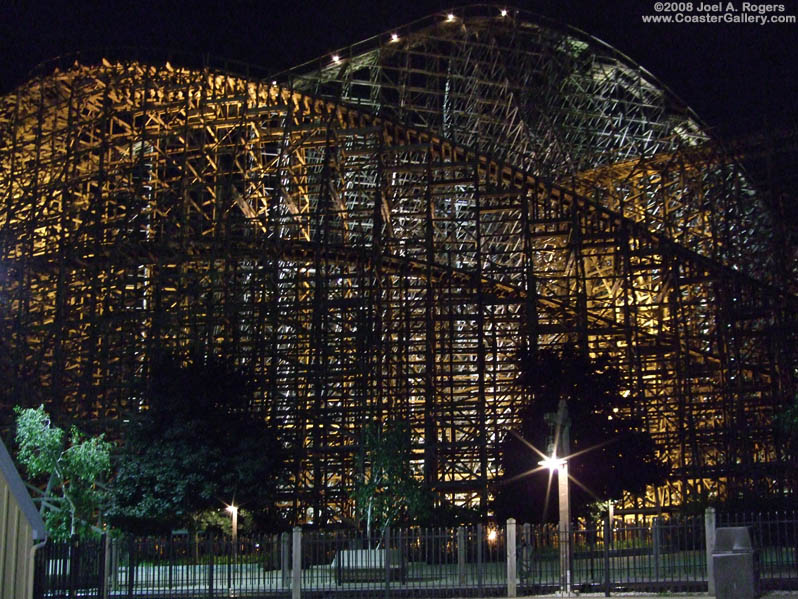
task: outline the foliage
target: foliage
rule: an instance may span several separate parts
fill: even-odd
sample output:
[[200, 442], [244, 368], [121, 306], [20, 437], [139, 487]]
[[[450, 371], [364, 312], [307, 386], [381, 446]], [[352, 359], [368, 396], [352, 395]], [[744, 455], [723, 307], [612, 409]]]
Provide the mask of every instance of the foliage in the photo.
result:
[[424, 510], [422, 514], [417, 518], [417, 524], [424, 527], [454, 527], [462, 525], [473, 525], [484, 522], [486, 518], [483, 512], [477, 507], [470, 507], [457, 505], [449, 501], [442, 497], [438, 496], [434, 506]]
[[37, 498], [42, 516], [51, 537], [57, 540], [67, 539], [72, 535], [89, 536], [92, 532], [92, 522], [99, 523], [103, 493], [99, 482], [110, 473], [110, 445], [101, 435], [97, 437], [86, 437], [74, 426], [69, 429], [68, 436], [61, 428], [54, 426], [43, 405], [36, 409], [14, 408], [17, 416], [16, 439], [18, 446], [17, 458], [31, 480], [42, 482], [41, 496]]
[[[206, 531], [221, 535], [230, 535], [232, 528], [232, 521], [231, 514], [223, 507], [219, 508], [206, 510], [195, 514], [194, 524], [198, 530]], [[251, 511], [244, 509], [238, 509], [237, 522], [237, 530], [239, 535], [247, 535], [256, 533], [254, 519]]]
[[[521, 413], [520, 436], [544, 453], [551, 430], [545, 415], [556, 413], [561, 399], [565, 399], [571, 423], [569, 471], [570, 477], [582, 485], [571, 482], [571, 509], [574, 516], [590, 516], [590, 505], [597, 500], [620, 499], [623, 491], [643, 493], [647, 485], [663, 482], [667, 469], [656, 456], [654, 444], [639, 415], [635, 397], [620, 392], [620, 374], [605, 360], [592, 360], [572, 346], [567, 346], [559, 353], [552, 350], [527, 351], [521, 354], [518, 384], [530, 398]], [[553, 518], [557, 501], [548, 501], [550, 489], [557, 482], [549, 480], [549, 472], [544, 470], [528, 476], [523, 474], [537, 468], [541, 457], [515, 436], [508, 433], [502, 445], [502, 465], [505, 477], [496, 488], [495, 510], [499, 518], [514, 517], [520, 521], [534, 522]]]
[[163, 531], [183, 527], [195, 529], [202, 524], [200, 516], [233, 501], [247, 508], [254, 520], [262, 522], [272, 517], [275, 493], [283, 468], [284, 452], [276, 436], [264, 418], [252, 413], [252, 384], [244, 375], [218, 359], [210, 359], [181, 366], [173, 357], [158, 361], [153, 368], [145, 409], [132, 418], [126, 430], [109, 509], [109, 516], [114, 524], [124, 529], [139, 532]]
[[392, 522], [424, 519], [432, 507], [432, 496], [414, 476], [411, 470], [412, 447], [410, 428], [406, 422], [394, 421], [385, 424], [373, 423], [364, 428], [358, 459], [358, 470], [354, 496], [357, 519], [365, 521], [367, 537], [371, 543], [373, 529], [377, 529], [379, 539]]
[[775, 436], [777, 441], [776, 446], [781, 453], [779, 462], [783, 468], [782, 476], [783, 484], [791, 490], [793, 497], [798, 491], [798, 394], [793, 399], [792, 404], [775, 418]]

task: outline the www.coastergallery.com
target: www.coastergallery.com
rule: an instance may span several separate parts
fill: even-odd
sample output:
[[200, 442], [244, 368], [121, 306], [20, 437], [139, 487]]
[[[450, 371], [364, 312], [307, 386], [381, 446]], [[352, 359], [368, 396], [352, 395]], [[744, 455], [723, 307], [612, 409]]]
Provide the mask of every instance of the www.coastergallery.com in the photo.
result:
[[700, 14], [691, 14], [677, 13], [668, 15], [661, 14], [651, 15], [643, 15], [641, 18], [644, 23], [729, 23], [756, 24], [761, 25], [772, 24], [796, 23], [796, 15], [764, 15], [745, 13], [732, 13], [712, 14], [708, 13]]
[[796, 23], [796, 15], [785, 14], [785, 4], [757, 4], [744, 1], [739, 9], [736, 2], [699, 2], [695, 3], [691, 1], [656, 1], [653, 5], [654, 14], [642, 15], [643, 23], [739, 23], [764, 25], [770, 23]]

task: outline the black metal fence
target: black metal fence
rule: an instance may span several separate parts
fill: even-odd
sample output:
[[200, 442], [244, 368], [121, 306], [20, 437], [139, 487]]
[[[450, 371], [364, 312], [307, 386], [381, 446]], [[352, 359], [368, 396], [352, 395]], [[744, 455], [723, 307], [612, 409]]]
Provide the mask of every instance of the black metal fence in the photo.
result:
[[581, 527], [561, 534], [556, 525], [531, 526], [527, 524], [519, 527], [517, 542], [518, 577], [521, 594], [530, 594], [555, 590], [561, 585], [561, 551], [570, 543], [570, 584], [575, 589], [583, 591], [620, 591], [632, 589], [686, 591], [706, 589], [706, 549], [703, 517], [684, 519], [655, 518], [650, 524], [635, 525], [621, 522], [610, 523], [608, 519], [591, 527]]
[[382, 593], [387, 595], [400, 594], [428, 594], [438, 596], [480, 594], [497, 594], [506, 588], [506, 553], [504, 528], [494, 525], [484, 526], [480, 524], [472, 527], [386, 530], [379, 538], [369, 539], [361, 533], [352, 531], [313, 531], [302, 534], [302, 590], [312, 592], [342, 591], [350, 595]]
[[798, 589], [798, 512], [717, 514], [716, 527], [735, 526], [745, 526], [750, 528], [752, 544], [755, 550], [755, 560], [760, 590], [787, 590]]
[[[478, 525], [465, 527], [389, 529], [369, 540], [363, 532], [347, 530], [306, 530], [239, 538], [234, 546], [229, 535], [177, 535], [141, 538], [133, 537], [66, 543], [49, 543], [36, 554], [35, 597], [68, 597], [173, 598], [238, 596], [243, 597], [288, 597], [296, 587], [303, 596], [426, 596], [430, 597], [507, 595], [509, 572], [514, 575], [518, 595], [555, 591], [561, 584], [561, 564], [565, 564], [572, 589], [613, 592], [628, 590], [671, 591], [706, 590], [707, 553], [704, 517], [689, 518], [658, 517], [639, 525], [607, 521], [561, 533], [555, 525]], [[717, 515], [717, 526], [740, 525], [751, 526], [754, 546], [758, 549], [762, 589], [798, 588], [798, 521], [795, 514]], [[515, 551], [507, 546], [507, 538], [515, 538]], [[570, 559], [563, 562], [563, 549], [570, 548]]]
[[50, 541], [36, 553], [34, 568], [34, 597], [64, 597], [91, 596], [102, 597], [105, 591], [104, 584], [106, 580], [105, 539], [85, 541], [78, 541], [76, 536], [72, 541], [59, 543]]

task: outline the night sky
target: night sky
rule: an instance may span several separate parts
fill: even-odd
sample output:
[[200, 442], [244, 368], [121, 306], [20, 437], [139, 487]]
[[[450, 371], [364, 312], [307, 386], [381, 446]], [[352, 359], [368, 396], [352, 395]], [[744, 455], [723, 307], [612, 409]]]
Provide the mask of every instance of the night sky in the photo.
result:
[[[49, 58], [67, 53], [123, 46], [147, 49], [144, 57], [153, 57], [166, 48], [196, 55], [206, 54], [250, 62], [264, 67], [267, 72], [276, 72], [432, 13], [440, 12], [459, 3], [440, 0], [374, 2], [233, 1], [214, 3], [140, 0], [57, 2], [0, 0], [0, 92], [5, 94], [21, 83], [37, 64]], [[608, 2], [593, 0], [528, 0], [510, 4], [580, 28], [622, 51], [665, 83], [722, 139], [740, 138], [762, 130], [798, 129], [798, 25], [643, 24], [640, 15], [653, 14], [654, 0]], [[798, 14], [798, 0], [785, 0], [785, 14]]]

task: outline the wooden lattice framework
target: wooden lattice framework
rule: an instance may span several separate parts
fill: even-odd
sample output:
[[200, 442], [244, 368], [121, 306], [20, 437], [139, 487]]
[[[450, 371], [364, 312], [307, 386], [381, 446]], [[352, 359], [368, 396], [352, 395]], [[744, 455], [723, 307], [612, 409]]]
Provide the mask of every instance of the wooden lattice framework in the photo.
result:
[[51, 408], [107, 429], [138, 408], [154, 351], [217, 353], [230, 358], [259, 381], [254, 409], [282, 430], [285, 443], [293, 449], [292, 482], [284, 492], [297, 520], [332, 521], [350, 518], [355, 445], [362, 422], [398, 415], [413, 424], [417, 473], [456, 502], [487, 508], [490, 481], [498, 475], [498, 443], [519, 413], [514, 356], [523, 343], [549, 347], [574, 342], [592, 354], [610, 356], [625, 374], [625, 384], [673, 471], [668, 484], [628, 503], [665, 506], [754, 484], [776, 485], [778, 454], [772, 438], [772, 417], [795, 391], [795, 299], [768, 274], [791, 271], [792, 264], [774, 264], [767, 216], [740, 167], [707, 139], [693, 117], [644, 71], [593, 39], [525, 17], [478, 7], [422, 23], [277, 77], [275, 81], [133, 62], [78, 65], [35, 78], [0, 100], [0, 372], [9, 403], [45, 401]]

